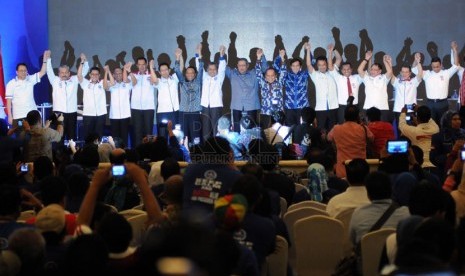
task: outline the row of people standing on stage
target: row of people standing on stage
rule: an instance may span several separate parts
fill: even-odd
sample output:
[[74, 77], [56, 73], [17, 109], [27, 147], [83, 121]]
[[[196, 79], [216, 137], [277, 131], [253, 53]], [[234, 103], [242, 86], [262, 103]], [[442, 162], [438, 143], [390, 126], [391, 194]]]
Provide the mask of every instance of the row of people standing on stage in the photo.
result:
[[[365, 85], [364, 111], [374, 106], [382, 111], [382, 119], [387, 120], [389, 112], [387, 87], [390, 82], [395, 90], [394, 112], [398, 115], [403, 106], [416, 103], [418, 85], [424, 78], [426, 86], [427, 105], [431, 108], [433, 118], [437, 121], [448, 108], [447, 100], [449, 80], [458, 70], [461, 83], [463, 78], [463, 69], [459, 65], [456, 42], [451, 43], [453, 66], [446, 70], [442, 69], [440, 58], [432, 58], [432, 71], [422, 71], [420, 54], [416, 52], [413, 67], [403, 65], [399, 77], [393, 77], [391, 57], [387, 55], [382, 59], [387, 73], [382, 74], [382, 65], [373, 62], [367, 72], [364, 67], [372, 61], [372, 52], [368, 51], [357, 70], [358, 74], [352, 74], [352, 64], [342, 62], [342, 58], [332, 45], [328, 46], [328, 58], [321, 56], [312, 64], [311, 43], [305, 43], [307, 71], [302, 68], [302, 61], [297, 58], [290, 60], [288, 70], [285, 59], [286, 53], [282, 49], [270, 69], [261, 48], [257, 50], [257, 62], [254, 70], [248, 70], [249, 65], [247, 59], [239, 59], [235, 69], [226, 66], [225, 47], [221, 45], [218, 65], [201, 59], [201, 44], [196, 49], [196, 66], [185, 68], [181, 50], [177, 48], [174, 72], [171, 76], [169, 64], [159, 64], [159, 78], [155, 72], [153, 59], [149, 63], [142, 57], [136, 60], [137, 72], [132, 72], [130, 61], [122, 68], [114, 68], [113, 75], [105, 65], [104, 79], [100, 80], [100, 68], [89, 68], [85, 55], [81, 54], [81, 62], [76, 76], [71, 76], [69, 66], [63, 65], [58, 68], [58, 77], [53, 70], [50, 51], [45, 51], [41, 71], [33, 75], [27, 75], [27, 66], [19, 63], [16, 69], [17, 77], [7, 84], [7, 110], [10, 125], [24, 118], [28, 111], [36, 108], [33, 96], [33, 87], [46, 72], [53, 89], [53, 111], [64, 114], [65, 137], [75, 138], [78, 106], [77, 91], [79, 85], [83, 91], [83, 137], [92, 131], [102, 135], [107, 112], [105, 91], [111, 91], [110, 118], [113, 136], [121, 137], [126, 144], [130, 117], [133, 125], [134, 135], [133, 146], [138, 145], [144, 136], [153, 134], [154, 117], [159, 127], [166, 119], [180, 124], [192, 144], [216, 134], [217, 122], [223, 111], [223, 96], [222, 89], [224, 78], [228, 77], [231, 83], [231, 110], [234, 131], [239, 131], [240, 118], [246, 114], [252, 118], [259, 118], [261, 127], [268, 127], [271, 112], [285, 111], [287, 126], [300, 124], [300, 113], [302, 108], [310, 106], [307, 91], [309, 76], [315, 85], [317, 125], [328, 130], [335, 124], [343, 122], [343, 111], [352, 95], [353, 104], [358, 104], [358, 92], [361, 82]], [[84, 78], [90, 70], [89, 79]], [[204, 62], [209, 63], [204, 71]]]

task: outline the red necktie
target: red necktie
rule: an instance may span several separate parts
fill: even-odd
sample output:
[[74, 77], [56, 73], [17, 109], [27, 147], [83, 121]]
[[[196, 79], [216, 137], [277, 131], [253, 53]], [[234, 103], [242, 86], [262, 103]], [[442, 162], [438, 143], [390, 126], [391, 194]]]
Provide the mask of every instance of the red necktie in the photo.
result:
[[348, 94], [349, 98], [351, 96], [353, 96], [352, 89], [350, 81], [350, 79], [348, 76], [347, 78]]
[[460, 99], [461, 106], [465, 106], [465, 69], [462, 76], [462, 79], [460, 89], [459, 91]]

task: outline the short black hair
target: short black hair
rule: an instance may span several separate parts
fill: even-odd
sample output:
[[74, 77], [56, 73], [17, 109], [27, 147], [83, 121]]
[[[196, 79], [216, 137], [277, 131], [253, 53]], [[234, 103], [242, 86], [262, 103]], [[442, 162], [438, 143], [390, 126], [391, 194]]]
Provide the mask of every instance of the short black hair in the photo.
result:
[[89, 72], [91, 72], [95, 70], [99, 72], [100, 73], [101, 72], [99, 67], [98, 67], [95, 66], [91, 68]]
[[325, 61], [327, 63], [328, 62], [326, 57], [324, 56], [319, 56], [316, 58], [316, 62], [321, 61]]
[[262, 183], [254, 176], [250, 174], [247, 174], [242, 176], [238, 179], [236, 181], [233, 185], [231, 189], [231, 193], [236, 194], [240, 194], [244, 196], [247, 200], [249, 207], [253, 206], [257, 204], [260, 198], [262, 186]]
[[369, 121], [371, 122], [380, 121], [381, 119], [381, 112], [378, 108], [374, 107], [372, 107], [366, 110], [366, 115]]
[[175, 175], [180, 175], [180, 168], [179, 164], [176, 159], [172, 158], [173, 157], [169, 157], [165, 159], [164, 160], [160, 167], [160, 173], [164, 180], [168, 179], [170, 176]]
[[42, 203], [46, 206], [53, 203], [60, 204], [63, 200], [67, 192], [67, 187], [66, 183], [63, 178], [55, 176], [46, 176], [40, 183], [40, 192]]
[[49, 176], [53, 175], [54, 167], [51, 159], [46, 156], [41, 156], [36, 159], [35, 159], [33, 163], [34, 171], [34, 176], [37, 180], [41, 180], [47, 176]]
[[357, 106], [355, 105], [348, 105], [345, 109], [344, 113], [344, 117], [345, 121], [349, 121], [356, 122], [359, 120], [359, 110]]
[[408, 68], [410, 72], [412, 71], [411, 67], [412, 66], [406, 63], [403, 63], [401, 67], [402, 68]]
[[277, 111], [272, 113], [271, 119], [272, 123], [277, 123], [284, 124], [285, 120], [285, 113], [282, 111]]
[[375, 65], [381, 70], [383, 70], [383, 66], [379, 63], [373, 63], [372, 66], [376, 66]]
[[425, 123], [428, 122], [431, 118], [431, 110], [425, 105], [418, 107], [416, 113], [418, 119], [421, 123]]
[[341, 68], [346, 65], [349, 65], [350, 68], [352, 68], [352, 64], [350, 62], [346, 61], [346, 62], [341, 63]]
[[205, 141], [203, 148], [203, 152], [204, 154], [223, 155], [228, 154], [231, 152], [231, 148], [230, 144], [228, 140], [222, 137], [214, 136], [216, 137], [211, 137]]
[[345, 166], [347, 179], [351, 186], [352, 185], [354, 184], [359, 185], [363, 185], [366, 177], [369, 173], [369, 166], [366, 160], [361, 158], [357, 158], [352, 160]]
[[187, 71], [187, 69], [193, 69], [196, 75], [198, 73], [197, 68], [194, 66], [188, 66], [186, 69], [186, 73]]
[[110, 253], [121, 253], [126, 251], [132, 239], [133, 234], [131, 226], [127, 220], [120, 214], [116, 213], [108, 213], [103, 217], [98, 226], [96, 231], [102, 238], [107, 246]]
[[33, 126], [40, 122], [41, 122], [41, 115], [39, 111], [35, 110], [32, 110], [28, 112], [26, 118], [27, 121], [30, 126]]
[[442, 61], [441, 63], [441, 58], [437, 57], [433, 57], [431, 61], [431, 63], [435, 62], [439, 62], [441, 65]]
[[27, 70], [28, 68], [26, 64], [27, 63], [18, 63], [16, 66], [16, 72], [18, 70], [20, 66], [25, 66]]
[[369, 173], [365, 180], [365, 184], [367, 192], [368, 197], [371, 201], [375, 200], [390, 199], [392, 194], [392, 189], [391, 180], [388, 174], [378, 171]]
[[138, 57], [136, 60], [136, 64], [137, 66], [137, 62], [140, 60], [144, 60], [147, 65], [147, 59], [144, 57]]
[[170, 69], [170, 67], [168, 63], [163, 63], [159, 64], [159, 65], [158, 69], [159, 67], [159, 71], [162, 66], [167, 66], [168, 69]]
[[313, 123], [314, 120], [316, 116], [316, 111], [311, 107], [303, 107], [301, 111], [301, 115], [303, 122], [310, 124]]
[[301, 65], [302, 67], [302, 60], [299, 58], [293, 58], [291, 59], [289, 64], [291, 65], [296, 62], [298, 62], [300, 67]]

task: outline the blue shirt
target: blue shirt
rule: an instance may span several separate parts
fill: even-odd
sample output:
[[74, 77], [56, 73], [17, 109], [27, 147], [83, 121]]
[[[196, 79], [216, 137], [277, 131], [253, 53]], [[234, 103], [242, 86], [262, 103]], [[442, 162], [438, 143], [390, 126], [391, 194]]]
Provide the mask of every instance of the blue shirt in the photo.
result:
[[263, 71], [260, 63], [257, 63], [255, 67], [256, 73], [257, 78], [259, 82], [261, 90], [261, 114], [272, 115], [274, 112], [283, 110], [283, 79], [284, 75], [285, 67], [285, 63], [281, 66], [284, 70], [281, 70], [281, 72], [278, 79], [277, 79], [272, 83], [268, 83], [263, 75], [262, 71]]
[[197, 75], [195, 79], [191, 81], [187, 81], [181, 71], [179, 61], [175, 61], [175, 69], [174, 67], [175, 72], [180, 84], [180, 102], [179, 111], [184, 112], [199, 112], [201, 109], [200, 102], [202, 81], [203, 67], [203, 62], [199, 59], [199, 68]]
[[300, 109], [304, 107], [310, 106], [307, 95], [307, 90], [309, 73], [308, 70], [301, 70], [296, 74], [291, 71], [288, 72], [286, 66], [280, 66], [281, 61], [281, 57], [279, 55], [274, 62], [274, 67], [280, 74], [284, 74], [283, 78], [285, 89], [285, 94], [284, 105], [286, 109]]
[[[232, 69], [226, 66], [226, 76], [230, 79], [231, 85], [231, 109], [234, 110], [247, 111], [256, 110], [260, 109], [260, 102], [258, 92], [258, 87], [259, 85], [254, 70], [249, 70], [242, 74], [236, 69]], [[263, 54], [261, 61], [263, 70], [265, 70], [267, 66], [266, 60]]]

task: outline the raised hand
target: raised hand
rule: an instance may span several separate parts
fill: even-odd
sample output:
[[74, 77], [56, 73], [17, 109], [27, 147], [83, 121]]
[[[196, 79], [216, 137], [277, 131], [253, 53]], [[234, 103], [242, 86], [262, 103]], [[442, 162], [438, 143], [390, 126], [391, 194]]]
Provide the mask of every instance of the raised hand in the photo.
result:
[[329, 52], [333, 52], [334, 50], [334, 43], [333, 45], [332, 43], [328, 45], [327, 48]]
[[182, 53], [182, 49], [178, 48], [175, 50], [175, 54], [176, 60], [179, 60], [181, 57]]
[[220, 56], [224, 56], [226, 49], [227, 48], [223, 45], [221, 45], [219, 49], [220, 55]]
[[124, 67], [123, 67], [126, 72], [130, 73], [131, 71], [132, 62], [129, 62], [125, 64]]
[[309, 50], [311, 50], [311, 45], [310, 41], [305, 43], [304, 44], [304, 49], [308, 51]]
[[202, 45], [200, 42], [196, 47], [196, 53], [200, 56], [201, 56], [202, 46]]
[[106, 72], [110, 72], [110, 69], [108, 65], [105, 65], [104, 68], [105, 73]]
[[390, 65], [392, 65], [392, 60], [391, 56], [387, 55], [384, 55], [383, 60], [384, 62]]
[[286, 53], [285, 49], [281, 49], [280, 51], [279, 49], [279, 55], [281, 58], [281, 60], [284, 60], [285, 58]]
[[149, 64], [150, 68], [154, 68], [155, 64], [155, 62], [152, 58], [152, 60], [150, 60]]
[[80, 54], [81, 62], [81, 63], [85, 62], [86, 60], [87, 62], [86, 55], [83, 53]]
[[365, 60], [370, 60], [371, 59], [373, 54], [372, 51], [367, 51], [365, 54]]
[[421, 61], [421, 55], [418, 51], [417, 54], [416, 52], [414, 58], [417, 63], [420, 63]]
[[263, 51], [260, 47], [257, 51], [257, 59], [260, 60], [263, 55]]
[[451, 48], [455, 51], [457, 51], [458, 47], [458, 45], [456, 41], [452, 41], [451, 44]]
[[411, 46], [413, 44], [413, 40], [409, 37], [407, 37], [404, 41], [404, 45], [407, 46]]
[[50, 50], [46, 50], [45, 52], [44, 50], [44, 58], [43, 56], [44, 61], [45, 61], [51, 57], [51, 51]]

